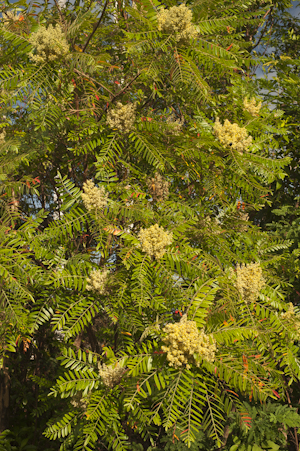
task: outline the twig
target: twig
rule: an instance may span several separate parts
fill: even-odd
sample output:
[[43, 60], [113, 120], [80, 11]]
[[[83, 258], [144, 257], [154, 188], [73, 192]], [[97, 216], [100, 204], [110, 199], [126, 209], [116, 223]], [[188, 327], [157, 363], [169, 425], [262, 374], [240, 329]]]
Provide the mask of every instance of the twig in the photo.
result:
[[[89, 75], [82, 72], [75, 68], [73, 68], [73, 71], [79, 75], [85, 77], [94, 83], [96, 83], [108, 92], [112, 96], [114, 96], [114, 94], [107, 88], [99, 82], [91, 77]], [[77, 115], [79, 111], [83, 111], [88, 110], [86, 109], [82, 109], [80, 110], [78, 106], [76, 107], [78, 108], [69, 111], [72, 114], [77, 113]]]
[[91, 81], [97, 84], [107, 91], [113, 96], [115, 95], [107, 88], [98, 81], [94, 79], [87, 74], [81, 72], [75, 68], [72, 70], [78, 74], [87, 78]]
[[[116, 98], [125, 92], [135, 80], [139, 77], [141, 73], [139, 71], [136, 76], [121, 90], [116, 94], [113, 97], [110, 102], [110, 104], [114, 102]], [[104, 111], [100, 116], [97, 121], [99, 122], [101, 119], [104, 113], [107, 109], [109, 105], [109, 103], [104, 110]]]
[[111, 101], [111, 103], [120, 95], [124, 93], [131, 84], [139, 77], [141, 73], [139, 71], [136, 76], [120, 91], [116, 94], [114, 96]]
[[[268, 49], [269, 43], [271, 37], [271, 33], [273, 26], [274, 21], [272, 20], [271, 22], [270, 35], [268, 39], [268, 42], [264, 52], [262, 56], [266, 56], [265, 55]], [[252, 72], [254, 75], [257, 69], [260, 64], [258, 63], [255, 67], [254, 71]]]
[[109, 2], [109, 0], [106, 0], [105, 3], [103, 10], [99, 19], [92, 32], [88, 38], [86, 43], [83, 48], [82, 52], [86, 52], [85, 51], [89, 43], [93, 36], [100, 24], [103, 18], [107, 7]]
[[[259, 38], [257, 43], [253, 46], [251, 50], [253, 51], [260, 43], [265, 34], [267, 30], [268, 21], [266, 21], [266, 23], [264, 29], [261, 34], [260, 38]], [[270, 8], [270, 9], [266, 14], [264, 17], [265, 18], [267, 14], [270, 14], [268, 13], [272, 12], [272, 8]]]
[[[151, 94], [146, 101], [140, 108], [141, 111], [151, 100], [155, 100], [154, 99], [152, 96], [152, 94]], [[152, 107], [155, 106], [155, 105], [156, 104], [152, 105]]]
[[64, 18], [58, 3], [57, 0], [54, 0], [55, 4], [60, 16], [62, 21], [65, 27], [65, 24], [66, 26]]

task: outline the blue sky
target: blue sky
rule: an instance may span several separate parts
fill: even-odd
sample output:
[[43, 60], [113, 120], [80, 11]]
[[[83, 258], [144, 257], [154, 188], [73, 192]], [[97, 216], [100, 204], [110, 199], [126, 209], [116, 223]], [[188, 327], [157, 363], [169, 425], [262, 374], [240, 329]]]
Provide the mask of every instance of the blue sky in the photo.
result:
[[[293, 7], [289, 8], [289, 12], [294, 16], [300, 18], [300, 2], [299, 0], [295, 0], [291, 2]], [[258, 66], [256, 72], [255, 72], [257, 77], [262, 77], [263, 75], [262, 69]], [[16, 2], [18, 0], [9, 0], [9, 3], [12, 4]], [[57, 0], [59, 4], [66, 1], [67, 0]], [[50, 0], [49, 3], [54, 3], [53, 0]], [[269, 53], [272, 52], [272, 49], [269, 49]], [[38, 0], [39, 3], [42, 0]], [[30, 0], [27, 2], [29, 3], [31, 1]], [[271, 76], [274, 76], [274, 72], [273, 75]]]
[[291, 14], [293, 14], [295, 16], [300, 17], [300, 8], [299, 3], [298, 1], [294, 1], [292, 2], [293, 6], [291, 10]]
[[[295, 17], [300, 18], [300, 4], [299, 0], [295, 1], [292, 1], [292, 7], [288, 9], [289, 13]], [[257, 77], [262, 77], [263, 75], [262, 69], [258, 66], [256, 72], [255, 72]], [[272, 53], [272, 48], [269, 48], [268, 51], [269, 54]], [[274, 70], [270, 76], [271, 77], [273, 77], [275, 74]]]

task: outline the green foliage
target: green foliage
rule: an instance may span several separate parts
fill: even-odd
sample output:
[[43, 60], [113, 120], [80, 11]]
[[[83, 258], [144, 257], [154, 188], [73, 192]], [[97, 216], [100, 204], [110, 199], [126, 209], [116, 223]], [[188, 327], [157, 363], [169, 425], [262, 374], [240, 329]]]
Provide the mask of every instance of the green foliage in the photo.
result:
[[[58, 5], [13, 5], [23, 11], [18, 19], [1, 20], [0, 39], [3, 48], [15, 51], [12, 62], [2, 53], [1, 91], [6, 132], [3, 150], [12, 158], [3, 163], [1, 181], [16, 205], [15, 211], [3, 200], [4, 217], [0, 256], [1, 297], [7, 317], [3, 323], [3, 352], [14, 377], [14, 405], [10, 407], [15, 431], [19, 412], [18, 402], [29, 403], [28, 412], [45, 427], [44, 435], [28, 446], [44, 448], [45, 440], [51, 449], [90, 451], [105, 448], [121, 451], [134, 448], [152, 449], [166, 442], [166, 449], [222, 447], [227, 422], [234, 412], [241, 417], [246, 408], [242, 398], [256, 403], [287, 396], [287, 383], [299, 382], [298, 317], [286, 319], [285, 282], [277, 272], [291, 242], [274, 238], [250, 222], [245, 214], [263, 209], [272, 183], [282, 183], [290, 157], [276, 158], [280, 140], [287, 137], [286, 123], [265, 104], [256, 117], [245, 110], [243, 100], [254, 92], [242, 75], [252, 63], [245, 39], [247, 28], [258, 26], [264, 19], [269, 4], [233, 2], [189, 3], [198, 35], [183, 46], [173, 33], [158, 32], [157, 16], [161, 3], [144, 0], [138, 4], [93, 3]], [[162, 349], [164, 325], [178, 321], [183, 313], [217, 346], [214, 360], [200, 354], [192, 357], [189, 366], [171, 365]], [[65, 57], [36, 64], [30, 57], [30, 37], [40, 25], [59, 24], [71, 49]], [[267, 403], [265, 411], [246, 405], [257, 425], [251, 433], [261, 446], [270, 446], [271, 427], [260, 439], [256, 430], [268, 420], [289, 427], [297, 426], [298, 416], [292, 409]], [[235, 268], [255, 262], [263, 269], [264, 287], [254, 299], [247, 299], [240, 287]], [[218, 140], [214, 126], [218, 117], [222, 124], [227, 120], [253, 137], [252, 145], [241, 151]], [[127, 134], [111, 127], [106, 117], [117, 102], [135, 104], [135, 117]], [[158, 255], [145, 252], [138, 233], [157, 224], [173, 238], [166, 244], [158, 233], [152, 239], [164, 250]], [[90, 179], [107, 193], [107, 206], [91, 209], [81, 198], [83, 183]], [[233, 447], [247, 445], [250, 435], [239, 429]], [[102, 290], [87, 280], [94, 269], [101, 275]], [[169, 190], [163, 197], [154, 181], [158, 172]], [[31, 383], [34, 389], [27, 399], [24, 392]], [[22, 426], [26, 430], [30, 419], [24, 414]], [[22, 150], [21, 157], [13, 158], [17, 148]], [[18, 189], [23, 181], [28, 191]], [[255, 281], [248, 279], [250, 290]]]
[[[286, 449], [287, 441], [288, 428], [293, 427], [299, 427], [300, 423], [300, 417], [296, 410], [286, 405], [278, 405], [274, 403], [268, 403], [262, 406], [251, 406], [247, 403], [243, 403], [243, 412], [241, 416], [231, 415], [234, 420], [231, 424], [229, 438], [225, 447], [231, 451], [242, 450], [246, 450], [250, 449], [254, 451], [259, 451], [266, 448], [276, 451], [282, 449]], [[241, 419], [243, 426], [241, 429]]]
[[8, 430], [6, 430], [2, 432], [0, 436], [0, 450], [3, 451], [16, 451], [17, 448], [16, 447], [11, 445], [10, 435], [10, 431]]

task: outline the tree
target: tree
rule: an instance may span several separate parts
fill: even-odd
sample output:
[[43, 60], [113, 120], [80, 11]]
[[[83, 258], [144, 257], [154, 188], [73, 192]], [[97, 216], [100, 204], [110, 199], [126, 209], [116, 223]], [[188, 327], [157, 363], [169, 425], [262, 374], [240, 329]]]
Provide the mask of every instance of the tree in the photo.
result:
[[[283, 111], [288, 134], [284, 139], [279, 136], [274, 136], [279, 144], [278, 158], [287, 157], [292, 158], [286, 169], [287, 177], [282, 181], [272, 184], [272, 193], [269, 197], [270, 201], [269, 205], [259, 212], [253, 215], [252, 219], [264, 229], [272, 233], [276, 236], [290, 241], [289, 249], [285, 254], [285, 259], [277, 270], [284, 275], [289, 284], [287, 288], [287, 299], [297, 307], [299, 303], [299, 250], [298, 239], [299, 233], [298, 208], [299, 188], [298, 161], [299, 157], [298, 152], [299, 132], [298, 121], [299, 111], [298, 107], [299, 55], [299, 41], [296, 34], [299, 29], [299, 19], [289, 11], [279, 14], [274, 14], [273, 21], [273, 33], [265, 39], [263, 50], [264, 56], [260, 62], [264, 66], [267, 77], [257, 80], [257, 85], [266, 101], [279, 110]], [[298, 407], [299, 393], [297, 384], [291, 384], [289, 391], [289, 401], [290, 405]], [[295, 428], [293, 442], [298, 446], [297, 430]]]
[[298, 62], [299, 54], [299, 41], [297, 37], [297, 31], [299, 27], [299, 20], [288, 12], [274, 17], [274, 33], [268, 43], [275, 51], [261, 60], [268, 75], [268, 79], [263, 78], [257, 82], [261, 89], [264, 89], [266, 101], [271, 102], [278, 109], [284, 112], [286, 124], [289, 132], [285, 139], [277, 137], [280, 147], [279, 157], [289, 156], [291, 162], [286, 169], [288, 176], [282, 181], [272, 186], [273, 195], [270, 199], [270, 205], [258, 214], [256, 219], [263, 227], [273, 231], [292, 242], [292, 254], [287, 261], [284, 269], [286, 276], [292, 284], [290, 290], [289, 297], [292, 302], [298, 303], [299, 284], [298, 279], [299, 266], [298, 257], [299, 253], [298, 246], [298, 198], [299, 194], [298, 167], [298, 148], [299, 134], [297, 118], [299, 114], [298, 107], [298, 98], [299, 90], [298, 86], [299, 76]]
[[[15, 382], [32, 380], [35, 388], [28, 413], [49, 421], [45, 436], [62, 442], [61, 449], [127, 449], [133, 446], [159, 446], [165, 429], [178, 433], [187, 446], [194, 442], [201, 428], [210, 444], [226, 445], [225, 420], [233, 410], [243, 419], [244, 399], [262, 401], [286, 396], [286, 377], [290, 383], [299, 379], [298, 347], [299, 315], [284, 300], [284, 281], [275, 273], [282, 258], [277, 252], [288, 245], [251, 225], [245, 213], [262, 208], [273, 182], [284, 178], [288, 158], [275, 159], [278, 144], [273, 135], [286, 135], [279, 113], [259, 104], [250, 85], [240, 75], [252, 64], [241, 36], [246, 25], [258, 27], [268, 8], [255, 9], [255, 4], [215, 2], [177, 6], [173, 1], [162, 7], [160, 3], [143, 0], [130, 6], [117, 3], [48, 5], [27, 7], [21, 2], [3, 10], [1, 32], [2, 58], [1, 84], [5, 122], [5, 149], [30, 152], [28, 167], [22, 161], [13, 175], [16, 182], [26, 179], [31, 190], [25, 195], [14, 189], [14, 201], [19, 207], [19, 223], [14, 227], [15, 241], [5, 243], [5, 250], [14, 245], [26, 251], [30, 275], [26, 287], [35, 303], [25, 302], [26, 322], [25, 353], [5, 354]], [[52, 358], [51, 352], [62, 364], [59, 368]], [[15, 344], [15, 331], [7, 337]], [[53, 397], [44, 396], [49, 385]], [[18, 415], [11, 415], [11, 429]], [[33, 182], [39, 185], [39, 192], [33, 190]], [[26, 368], [24, 376], [15, 369]], [[13, 293], [17, 306], [21, 299]], [[19, 411], [16, 403], [10, 411]]]

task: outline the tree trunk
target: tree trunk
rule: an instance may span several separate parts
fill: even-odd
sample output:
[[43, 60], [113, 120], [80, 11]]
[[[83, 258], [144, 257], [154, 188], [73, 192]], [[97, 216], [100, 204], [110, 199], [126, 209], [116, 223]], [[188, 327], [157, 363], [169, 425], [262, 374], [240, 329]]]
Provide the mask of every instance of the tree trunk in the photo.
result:
[[8, 368], [5, 363], [5, 357], [3, 360], [3, 364], [2, 369], [0, 366], [0, 433], [4, 431], [4, 430], [8, 428], [8, 414], [9, 400], [10, 378], [8, 370]]

